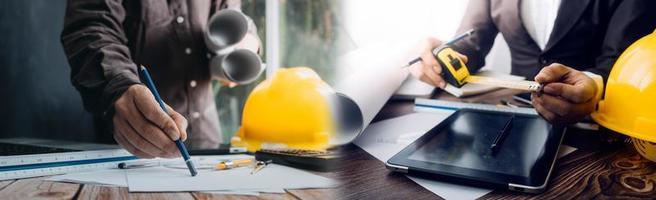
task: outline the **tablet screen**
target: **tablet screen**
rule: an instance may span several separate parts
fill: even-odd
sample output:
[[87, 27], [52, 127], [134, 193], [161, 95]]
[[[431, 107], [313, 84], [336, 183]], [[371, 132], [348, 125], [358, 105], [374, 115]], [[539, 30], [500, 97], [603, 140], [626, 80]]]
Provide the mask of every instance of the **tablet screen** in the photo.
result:
[[440, 129], [434, 129], [429, 132], [431, 136], [422, 141], [415, 151], [410, 153], [407, 159], [417, 161], [471, 169], [525, 177], [529, 177], [532, 173], [545, 167], [536, 165], [552, 164], [538, 162], [545, 152], [546, 145], [549, 134], [550, 124], [536, 116], [522, 115], [515, 115], [510, 131], [496, 153], [492, 155], [490, 148], [494, 140], [510, 118], [511, 114], [506, 115], [489, 112], [461, 112], [450, 124]]

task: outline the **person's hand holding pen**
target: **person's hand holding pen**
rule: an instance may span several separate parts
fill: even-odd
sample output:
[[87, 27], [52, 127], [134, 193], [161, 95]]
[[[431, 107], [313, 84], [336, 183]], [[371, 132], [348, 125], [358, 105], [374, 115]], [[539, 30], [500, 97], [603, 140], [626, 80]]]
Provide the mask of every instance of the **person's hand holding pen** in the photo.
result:
[[120, 146], [136, 156], [143, 158], [149, 158], [160, 157], [169, 158], [181, 156], [173, 141], [180, 139], [186, 140], [187, 136], [186, 130], [188, 125], [186, 119], [167, 105], [170, 115], [166, 114], [160, 107], [153, 95], [145, 85], [138, 84], [130, 86], [114, 104], [115, 113], [113, 117], [114, 137]]
[[[414, 64], [410, 65], [409, 69], [411, 74], [426, 83], [442, 89], [446, 87], [446, 81], [442, 77], [442, 67], [439, 63], [435, 57], [432, 50], [439, 47], [444, 43], [436, 38], [430, 38], [421, 44], [423, 50], [420, 57], [421, 61]], [[467, 57], [459, 53], [461, 59], [466, 63], [467, 61]]]

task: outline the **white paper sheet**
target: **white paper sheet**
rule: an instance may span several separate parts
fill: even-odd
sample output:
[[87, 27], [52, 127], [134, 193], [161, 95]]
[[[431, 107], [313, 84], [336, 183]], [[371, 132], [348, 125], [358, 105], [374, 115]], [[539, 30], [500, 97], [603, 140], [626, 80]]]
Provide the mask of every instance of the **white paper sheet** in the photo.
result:
[[[381, 161], [385, 162], [408, 145], [414, 141], [436, 125], [448, 117], [453, 111], [449, 112], [447, 111], [443, 113], [432, 113], [422, 112], [414, 113], [378, 122], [370, 125], [354, 142], [358, 146]], [[408, 176], [412, 180], [421, 186], [445, 199], [474, 199], [482, 196], [492, 191], [490, 189], [467, 186]], [[559, 158], [572, 152], [577, 149], [562, 144], [559, 153]]]
[[229, 170], [216, 171], [214, 170], [199, 170], [199, 174], [194, 177], [190, 176], [187, 169], [175, 169], [164, 167], [159, 167], [135, 169], [129, 169], [127, 172], [129, 191], [134, 192], [164, 192], [187, 191], [207, 191], [230, 190], [242, 190], [277, 189], [281, 188], [290, 189], [313, 188], [327, 188], [336, 186], [336, 182], [331, 179], [316, 175], [300, 170], [275, 164], [271, 164], [254, 175], [251, 175], [252, 168], [237, 168]]
[[399, 117], [381, 121], [370, 125], [353, 143], [357, 145], [378, 159], [384, 162], [388, 160], [394, 155], [413, 142], [437, 124], [447, 118], [451, 114], [444, 114], [420, 112], [406, 115]]
[[338, 59], [337, 80], [334, 88], [338, 95], [338, 111], [347, 115], [348, 120], [342, 120], [342, 127], [348, 127], [346, 131], [340, 131], [340, 135], [337, 135], [332, 143], [335, 144], [345, 144], [353, 141], [371, 121], [388, 100], [401, 85], [409, 74], [409, 69], [403, 66], [407, 64], [417, 53], [416, 45], [404, 44], [396, 44], [392, 45], [384, 45], [359, 49], [344, 56]]
[[[254, 175], [250, 175], [252, 167], [239, 168], [230, 170], [218, 171], [208, 170], [207, 166], [212, 166], [222, 160], [234, 159], [253, 158], [251, 155], [241, 155], [207, 156], [196, 156], [192, 158], [202, 174], [197, 175], [205, 178], [190, 177], [185, 164], [181, 159], [154, 159], [148, 160], [144, 159], [130, 162], [131, 163], [152, 163], [159, 164], [159, 166], [125, 170], [126, 169], [107, 169], [85, 172], [60, 175], [51, 177], [45, 180], [53, 181], [123, 187], [131, 187], [128, 183], [128, 171], [132, 171], [130, 179], [134, 185], [152, 181], [157, 183], [162, 182], [171, 183], [163, 185], [180, 184], [185, 186], [172, 191], [179, 191], [184, 188], [188, 191], [202, 191], [196, 189], [196, 185], [213, 185], [213, 189], [209, 190], [204, 186], [203, 192], [218, 194], [247, 195], [259, 195], [259, 193], [285, 193], [285, 189], [314, 188], [335, 187], [335, 181], [297, 169], [271, 164]], [[164, 189], [158, 189], [156, 184], [152, 184], [150, 189], [160, 191], [167, 191]], [[232, 183], [228, 184], [229, 180], [240, 179]], [[183, 179], [195, 179], [191, 183]], [[155, 176], [158, 178], [150, 180], [149, 176]], [[271, 184], [261, 184], [267, 182]]]
[[[51, 177], [45, 180], [50, 181], [65, 182], [83, 184], [88, 184], [108, 186], [123, 187], [128, 187], [127, 181], [125, 175], [126, 170], [118, 169], [108, 169], [104, 170], [99, 170], [88, 172], [67, 174], [56, 176]], [[269, 189], [247, 190], [233, 190], [211, 191], [205, 192], [208, 193], [214, 194], [235, 195], [240, 195], [257, 196], [261, 193], [284, 193], [286, 192], [284, 188], [278, 188], [276, 189]]]
[[402, 84], [395, 92], [391, 99], [394, 100], [413, 100], [416, 98], [430, 98], [430, 97], [436, 89], [434, 86], [428, 84], [423, 82], [414, 76], [407, 76], [406, 80]]
[[82, 184], [93, 184], [110, 186], [127, 187], [127, 183], [125, 175], [125, 170], [119, 169], [101, 169], [103, 170], [98, 170], [86, 172], [75, 173], [53, 176], [45, 180], [49, 181], [68, 182]]

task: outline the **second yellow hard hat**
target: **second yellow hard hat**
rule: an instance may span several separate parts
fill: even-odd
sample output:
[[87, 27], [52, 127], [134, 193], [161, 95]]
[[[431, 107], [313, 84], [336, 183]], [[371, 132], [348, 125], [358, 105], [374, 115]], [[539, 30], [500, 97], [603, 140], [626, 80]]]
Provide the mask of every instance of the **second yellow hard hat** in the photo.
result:
[[637, 150], [646, 157], [656, 162], [656, 31], [640, 39], [627, 48], [618, 59], [611, 70], [606, 86], [604, 99], [599, 102], [597, 111], [592, 114], [592, 118], [601, 125], [607, 128], [634, 138], [634, 144]]

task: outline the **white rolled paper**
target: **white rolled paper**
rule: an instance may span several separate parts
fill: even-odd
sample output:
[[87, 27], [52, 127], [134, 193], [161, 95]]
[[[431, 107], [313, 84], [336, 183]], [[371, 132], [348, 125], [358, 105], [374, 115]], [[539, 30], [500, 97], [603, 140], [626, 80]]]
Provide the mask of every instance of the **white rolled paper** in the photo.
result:
[[210, 62], [210, 72], [213, 79], [226, 80], [240, 84], [247, 84], [253, 82], [261, 75], [264, 70], [264, 67], [260, 58], [256, 53], [246, 49], [237, 49], [226, 54], [213, 57]]
[[229, 9], [225, 9], [219, 11], [211, 17], [208, 22], [204, 37], [206, 45], [210, 51], [215, 54], [209, 63], [210, 71], [213, 79], [225, 80], [241, 84], [247, 84], [256, 80], [264, 71], [264, 67], [260, 58], [256, 53], [246, 49], [238, 49], [234, 47], [243, 40], [248, 32], [248, 17], [238, 10]]
[[209, 50], [217, 54], [224, 54], [229, 51], [244, 38], [248, 31], [248, 17], [238, 10], [228, 9], [217, 11], [208, 21], [204, 37], [206, 45]]
[[354, 140], [371, 122], [376, 115], [399, 87], [400, 87], [409, 74], [409, 69], [404, 67], [412, 57], [417, 55], [413, 49], [414, 45], [390, 45], [386, 46], [377, 46], [360, 49], [346, 55], [338, 60], [338, 71], [337, 75], [338, 79], [335, 88], [337, 95], [337, 103], [338, 121], [340, 130], [330, 143], [336, 145], [346, 144]]

